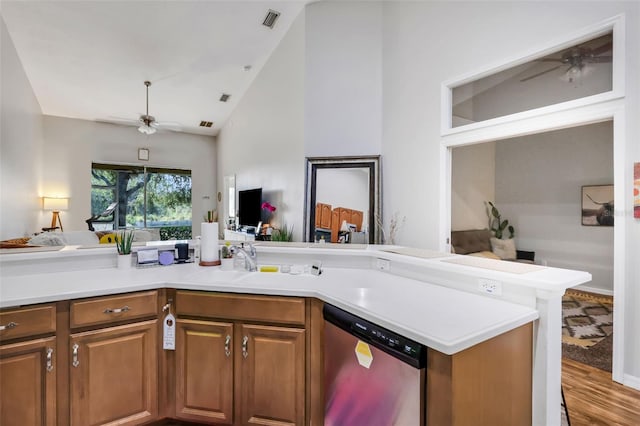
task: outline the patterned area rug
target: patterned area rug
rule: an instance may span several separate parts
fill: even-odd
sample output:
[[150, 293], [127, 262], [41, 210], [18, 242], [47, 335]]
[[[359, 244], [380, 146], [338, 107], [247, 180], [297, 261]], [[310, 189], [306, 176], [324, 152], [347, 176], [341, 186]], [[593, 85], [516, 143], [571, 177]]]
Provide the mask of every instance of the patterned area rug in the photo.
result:
[[612, 334], [613, 330], [613, 302], [611, 297], [572, 290], [568, 290], [563, 297], [562, 306], [563, 323], [562, 334], [563, 343], [574, 345], [584, 348], [589, 348]]

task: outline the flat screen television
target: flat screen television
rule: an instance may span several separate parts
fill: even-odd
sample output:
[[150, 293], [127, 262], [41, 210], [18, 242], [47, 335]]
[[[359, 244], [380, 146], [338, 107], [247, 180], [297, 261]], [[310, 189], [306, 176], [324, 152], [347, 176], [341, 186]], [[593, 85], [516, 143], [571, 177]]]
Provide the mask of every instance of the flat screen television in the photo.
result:
[[257, 226], [261, 220], [262, 188], [258, 188], [254, 189], [244, 190], [238, 192], [238, 221], [240, 226]]

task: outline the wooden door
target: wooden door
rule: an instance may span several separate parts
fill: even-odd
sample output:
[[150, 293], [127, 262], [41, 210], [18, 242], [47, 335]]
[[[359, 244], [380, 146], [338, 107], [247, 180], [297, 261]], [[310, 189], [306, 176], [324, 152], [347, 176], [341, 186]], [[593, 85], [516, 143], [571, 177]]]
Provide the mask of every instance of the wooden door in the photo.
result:
[[237, 373], [239, 397], [239, 410], [242, 425], [303, 425], [305, 421], [305, 329], [243, 324], [238, 328], [236, 344], [240, 343], [240, 350], [236, 350]]
[[177, 323], [176, 334], [176, 416], [182, 419], [208, 423], [225, 424], [233, 424], [233, 354], [234, 349], [233, 334], [233, 324], [207, 321], [185, 320], [179, 319]]
[[4, 426], [52, 426], [56, 424], [56, 372], [55, 367], [56, 337], [51, 337], [0, 346], [0, 424]]
[[158, 370], [157, 319], [74, 334], [70, 335], [70, 408], [71, 424], [75, 426], [90, 426], [108, 424], [135, 425], [151, 421], [158, 417]]

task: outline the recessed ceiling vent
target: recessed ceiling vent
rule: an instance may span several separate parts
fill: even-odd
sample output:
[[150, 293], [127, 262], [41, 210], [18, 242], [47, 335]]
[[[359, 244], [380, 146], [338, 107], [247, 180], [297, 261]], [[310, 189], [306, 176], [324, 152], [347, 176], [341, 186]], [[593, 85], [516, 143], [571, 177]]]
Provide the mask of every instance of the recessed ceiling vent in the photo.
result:
[[213, 123], [214, 122], [206, 121], [201, 121], [199, 126], [208, 128], [212, 127]]
[[227, 94], [225, 94], [223, 93], [220, 98], [219, 101], [222, 102], [227, 102], [231, 95]]
[[276, 21], [280, 15], [280, 13], [276, 11], [269, 9], [266, 16], [265, 17], [263, 22], [262, 25], [266, 26], [272, 29], [274, 26]]

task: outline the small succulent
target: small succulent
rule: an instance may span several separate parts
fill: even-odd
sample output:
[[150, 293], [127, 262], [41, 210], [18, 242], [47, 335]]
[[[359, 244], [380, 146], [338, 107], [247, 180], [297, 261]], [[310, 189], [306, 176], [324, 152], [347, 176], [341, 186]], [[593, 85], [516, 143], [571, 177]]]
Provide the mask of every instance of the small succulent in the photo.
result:
[[221, 251], [221, 257], [224, 259], [229, 259], [233, 258], [233, 250], [232, 250], [230, 242], [225, 242], [225, 245], [222, 246]]
[[134, 231], [126, 231], [126, 230], [117, 234], [116, 239], [116, 245], [119, 255], [126, 255], [131, 254], [131, 250], [132, 244], [134, 237]]

